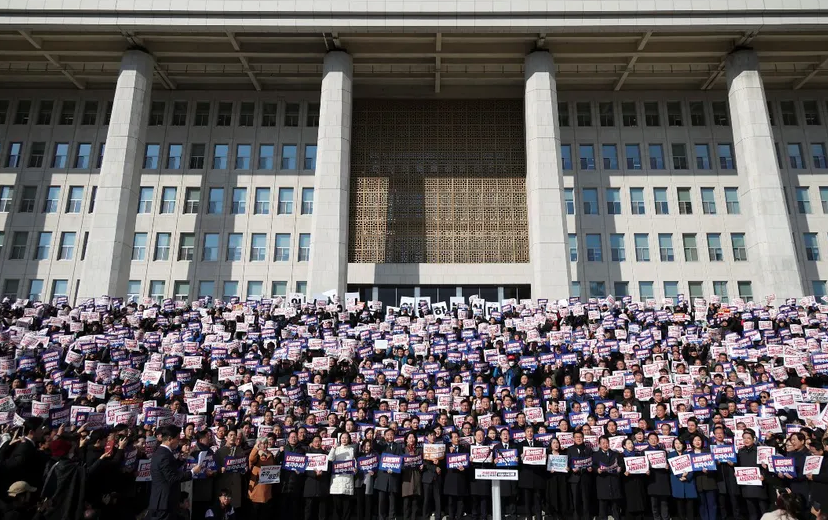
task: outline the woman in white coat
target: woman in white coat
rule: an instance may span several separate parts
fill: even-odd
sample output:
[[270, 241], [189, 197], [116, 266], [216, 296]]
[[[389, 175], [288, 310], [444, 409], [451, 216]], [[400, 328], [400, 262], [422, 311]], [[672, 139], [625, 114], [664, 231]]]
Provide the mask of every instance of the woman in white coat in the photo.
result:
[[[354, 491], [354, 472], [334, 474], [332, 466], [331, 470], [333, 475], [331, 480], [330, 491], [334, 513], [334, 520], [350, 520], [351, 514], [351, 504]], [[342, 432], [339, 436], [337, 444], [331, 449], [328, 455], [328, 460], [335, 464], [338, 462], [353, 461], [355, 471], [356, 467], [356, 459], [355, 446], [351, 444], [350, 434], [346, 432]]]

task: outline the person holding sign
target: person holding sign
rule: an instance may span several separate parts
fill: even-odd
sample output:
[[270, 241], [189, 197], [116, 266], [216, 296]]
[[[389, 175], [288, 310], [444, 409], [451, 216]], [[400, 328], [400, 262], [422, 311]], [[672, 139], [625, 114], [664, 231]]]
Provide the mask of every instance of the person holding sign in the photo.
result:
[[441, 443], [437, 445], [437, 434], [435, 430], [429, 430], [426, 436], [426, 441], [423, 450], [424, 466], [421, 480], [423, 487], [423, 503], [422, 510], [423, 520], [428, 520], [432, 511], [430, 507], [433, 502], [434, 505], [434, 516], [442, 519], [441, 501], [443, 484], [443, 476], [444, 468], [441, 467], [445, 452], [445, 445]]
[[787, 453], [787, 457], [793, 458], [795, 476], [788, 476], [788, 486], [792, 492], [799, 495], [802, 499], [804, 503], [808, 503], [809, 487], [808, 482], [803, 473], [805, 458], [810, 454], [806, 444], [806, 436], [801, 432], [795, 432], [790, 435], [788, 441], [791, 448]]
[[248, 462], [251, 469], [250, 479], [248, 485], [248, 495], [251, 502], [252, 510], [252, 516], [251, 520], [266, 520], [270, 518], [271, 514], [270, 502], [273, 495], [272, 490], [273, 484], [263, 484], [258, 482], [259, 476], [262, 467], [267, 466], [271, 466], [275, 464], [275, 459], [273, 455], [267, 448], [267, 437], [259, 437], [248, 458]]
[[281, 492], [283, 503], [283, 507], [286, 517], [291, 518], [300, 518], [304, 515], [302, 495], [303, 497], [305, 475], [299, 471], [286, 469], [284, 462], [287, 453], [302, 454], [305, 448], [300, 444], [297, 432], [294, 430], [289, 433], [283, 450], [277, 456], [276, 463], [282, 465], [282, 470], [280, 478], [281, 484]]
[[518, 486], [522, 493], [524, 507], [528, 520], [534, 515], [536, 519], [541, 517], [542, 494], [546, 486], [545, 479], [547, 474], [545, 470], [546, 462], [546, 448], [534, 440], [534, 427], [528, 425], [524, 430], [525, 440], [517, 444], [520, 462], [520, 466]]
[[666, 462], [666, 455], [659, 443], [659, 438], [658, 434], [654, 432], [650, 432], [647, 437], [648, 446], [644, 451], [644, 455], [648, 458], [648, 462], [650, 466], [650, 477], [647, 484], [646, 492], [650, 499], [651, 510], [654, 520], [669, 520], [670, 516], [669, 514], [670, 498], [672, 495], [670, 480], [670, 473], [667, 465], [659, 466], [654, 463], [653, 459], [657, 456], [662, 462]]
[[405, 435], [403, 445], [404, 455], [404, 460], [401, 481], [401, 493], [403, 500], [403, 520], [415, 520], [415, 516], [421, 490], [422, 449], [417, 447], [417, 435], [413, 432], [409, 432]]
[[[326, 499], [329, 494], [330, 486], [328, 472], [317, 470], [315, 471], [306, 471], [303, 494], [305, 508], [304, 509], [304, 520], [327, 520], [326, 509]], [[310, 445], [305, 451], [306, 454], [316, 454], [325, 455], [325, 451], [322, 447], [322, 440], [320, 435], [314, 435]]]
[[[330, 487], [330, 494], [332, 498], [333, 518], [337, 520], [350, 520], [351, 514], [351, 498], [354, 493], [355, 450], [350, 441], [350, 434], [346, 432], [341, 432], [338, 437], [337, 444], [328, 453], [327, 457], [329, 462], [334, 464]], [[353, 466], [353, 471], [337, 471], [337, 462], [350, 462]], [[347, 467], [347, 463], [340, 465]]]
[[[697, 493], [700, 501], [700, 513], [702, 520], [716, 520], [717, 516], [717, 504], [718, 486], [715, 470], [702, 469], [701, 471], [694, 471], [695, 481]], [[691, 437], [691, 458], [695, 454], [704, 454], [712, 456], [705, 447], [705, 441], [701, 434], [697, 433]]]
[[[624, 512], [627, 518], [631, 520], [642, 520], [647, 507], [645, 491], [647, 480], [649, 476], [649, 469], [645, 474], [631, 473], [625, 463], [624, 474], [622, 481], [623, 495], [625, 499], [625, 505]], [[625, 459], [633, 457], [644, 457], [643, 453], [635, 449], [635, 442], [630, 438], [624, 439], [622, 455]], [[646, 457], [642, 460], [646, 463]]]
[[468, 461], [468, 447], [460, 445], [460, 434], [456, 431], [452, 431], [450, 435], [450, 443], [448, 447], [446, 456], [447, 460], [447, 469], [444, 481], [444, 493], [448, 500], [448, 509], [447, 514], [449, 520], [462, 520], [465, 500], [470, 493], [469, 476], [471, 472], [468, 467], [460, 466], [455, 469], [450, 469], [449, 459], [451, 455], [462, 454], [466, 454], [466, 461]]
[[[569, 512], [569, 488], [567, 484], [568, 472], [554, 472], [546, 475], [546, 508], [547, 516], [551, 516], [553, 520], [563, 520], [565, 512]], [[562, 449], [559, 438], [552, 438], [548, 451], [548, 456], [564, 457], [563, 461], [567, 464], [566, 451]]]
[[[475, 470], [492, 467], [491, 460], [492, 460], [491, 447], [487, 441], [486, 436], [483, 430], [479, 429], [474, 432], [474, 439], [470, 447], [472, 477], [470, 485], [471, 498], [471, 520], [486, 520], [489, 509], [489, 496], [491, 496], [492, 490], [491, 481], [474, 479]], [[480, 453], [486, 454], [482, 461], [478, 458]]]
[[185, 470], [181, 461], [177, 459], [175, 453], [179, 446], [180, 428], [170, 425], [158, 429], [157, 433], [161, 441], [160, 445], [153, 454], [151, 466], [151, 485], [149, 517], [158, 520], [174, 520], [178, 518], [180, 502], [180, 484], [192, 479], [194, 474], [199, 474], [204, 469], [198, 465], [189, 470]]
[[607, 520], [610, 509], [614, 518], [620, 518], [620, 501], [622, 497], [620, 475], [623, 469], [623, 460], [618, 453], [609, 449], [609, 438], [603, 434], [599, 439], [599, 450], [593, 454], [593, 470], [595, 474], [597, 497], [599, 501], [599, 510], [598, 519]]
[[717, 479], [719, 495], [718, 504], [718, 510], [722, 511], [722, 516], [727, 517], [728, 509], [728, 504], [730, 507], [730, 513], [732, 518], [742, 518], [740, 504], [741, 490], [736, 481], [734, 467], [736, 463], [736, 452], [731, 440], [725, 439], [725, 428], [720, 425], [713, 429], [713, 436], [711, 444], [711, 452], [717, 449], [728, 451], [727, 457], [731, 457], [731, 460], [717, 459], [717, 467], [718, 475]]
[[[744, 499], [747, 510], [748, 520], [758, 520], [764, 511], [768, 510], [768, 498], [764, 486], [741, 486], [741, 492]], [[751, 429], [745, 429], [743, 435], [743, 446], [738, 453], [738, 467], [752, 467], [761, 468], [757, 461], [758, 455], [758, 451], [755, 442], [755, 432]], [[761, 470], [762, 475], [760, 479], [764, 480], [765, 470]]]
[[[507, 517], [516, 515], [517, 487], [517, 483], [512, 480], [506, 480], [501, 482], [501, 497], [504, 513]], [[505, 428], [500, 431], [500, 442], [493, 444], [493, 459], [496, 463], [499, 452], [508, 452], [516, 448], [516, 443], [512, 442], [508, 428]]]
[[[677, 475], [671, 471], [670, 478], [672, 494], [676, 504], [677, 517], [682, 520], [692, 520], [695, 507], [695, 502], [698, 496], [695, 484], [693, 472], [689, 469], [685, 472]], [[685, 446], [683, 442], [676, 437], [673, 441], [673, 451], [668, 454], [668, 460], [685, 455]]]
[[[387, 520], [395, 515], [396, 507], [396, 501], [400, 494], [401, 484], [401, 479], [400, 474], [389, 470], [378, 472], [374, 488], [378, 493], [378, 520]], [[387, 454], [402, 457], [404, 448], [394, 441], [395, 435], [393, 430], [387, 429], [384, 433], [384, 437], [377, 444], [380, 455]]]
[[824, 438], [821, 441], [812, 442], [810, 447], [811, 457], [815, 463], [819, 463], [818, 467], [814, 463], [816, 473], [812, 470], [808, 471], [806, 460], [806, 467], [804, 471], [807, 480], [810, 481], [810, 503], [819, 502], [823, 500], [818, 497], [828, 497], [828, 458], [824, 448], [828, 445], [828, 439]]
[[572, 470], [568, 479], [571, 491], [574, 519], [589, 520], [592, 516], [590, 511], [593, 465], [592, 467], [593, 450], [584, 443], [584, 435], [582, 431], [576, 431], [573, 435], [574, 444], [567, 449], [567, 454], [569, 458], [569, 465]]
[[365, 461], [371, 465], [365, 466], [359, 464], [358, 470], [354, 480], [354, 490], [356, 498], [357, 512], [357, 520], [371, 520], [372, 516], [371, 512], [372, 508], [374, 491], [374, 481], [376, 474], [376, 467], [375, 465], [378, 461], [378, 456], [373, 447], [373, 442], [369, 439], [364, 439], [361, 444], [359, 461]]

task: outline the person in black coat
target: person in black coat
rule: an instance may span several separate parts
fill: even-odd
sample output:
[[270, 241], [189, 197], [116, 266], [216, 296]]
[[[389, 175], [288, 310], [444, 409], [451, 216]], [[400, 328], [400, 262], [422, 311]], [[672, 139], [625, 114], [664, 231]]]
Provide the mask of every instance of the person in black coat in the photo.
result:
[[25, 420], [22, 431], [22, 438], [14, 439], [3, 448], [8, 451], [8, 455], [4, 458], [0, 480], [3, 484], [2, 489], [7, 489], [11, 483], [18, 481], [24, 481], [35, 488], [40, 489], [46, 464], [48, 458], [43, 453], [39, 451], [38, 446], [41, 442], [45, 431], [42, 419], [31, 417]]
[[[719, 509], [722, 517], [727, 517], [728, 505], [729, 505], [732, 518], [737, 519], [742, 517], [740, 504], [741, 490], [736, 481], [734, 468], [736, 464], [733, 462], [717, 464], [717, 468], [718, 478], [717, 477]], [[728, 445], [732, 443], [725, 439], [725, 429], [722, 427], [716, 427], [711, 442], [712, 445]]]
[[538, 465], [525, 464], [523, 461], [523, 453], [526, 448], [544, 448], [541, 444], [534, 440], [534, 427], [528, 426], [524, 429], [525, 435], [525, 440], [517, 444], [520, 462], [518, 486], [522, 493], [525, 511], [526, 516], [528, 520], [533, 516], [537, 519], [541, 519], [541, 510], [542, 496], [546, 486], [546, 464]]
[[[654, 520], [670, 520], [669, 510], [670, 498], [672, 494], [670, 482], [670, 470], [666, 468], [651, 468], [649, 478], [647, 483], [646, 492], [650, 499], [651, 510]], [[659, 437], [654, 431], [647, 436], [648, 446], [644, 451], [665, 451], [659, 444]]]
[[[305, 507], [304, 510], [304, 520], [326, 520], [326, 500], [329, 494], [330, 484], [330, 473], [326, 471], [306, 471], [304, 485], [303, 494]], [[305, 451], [306, 454], [324, 454], [326, 453], [322, 446], [322, 440], [319, 435], [315, 435], [312, 440], [311, 444]]]
[[[742, 486], [742, 495], [745, 500], [745, 504], [747, 509], [748, 520], [758, 520], [768, 508], [768, 497], [764, 486]], [[739, 450], [738, 455], [738, 467], [760, 467], [757, 461], [757, 448], [755, 442], [755, 434], [752, 429], [745, 429], [743, 435], [744, 447]], [[765, 471], [763, 469], [763, 481]]]
[[[447, 467], [444, 483], [444, 493], [448, 500], [448, 516], [449, 520], [462, 520], [465, 499], [470, 494], [469, 476], [471, 472], [469, 468], [449, 469]], [[450, 443], [447, 449], [447, 459], [449, 454], [456, 453], [469, 453], [468, 447], [460, 444], [460, 434], [456, 431], [452, 431], [450, 437]]]
[[[440, 520], [442, 516], [441, 502], [443, 483], [444, 463], [444, 459], [424, 459], [423, 462], [424, 467], [421, 481], [423, 486], [423, 506], [422, 508], [423, 520], [428, 520], [431, 513], [431, 504], [433, 501], [435, 518]], [[437, 437], [435, 430], [430, 430], [426, 437], [426, 444], [435, 444]]]
[[173, 520], [178, 518], [180, 501], [180, 483], [192, 480], [193, 474], [201, 473], [202, 467], [197, 465], [191, 470], [186, 470], [174, 454], [179, 445], [180, 428], [173, 426], [166, 426], [159, 429], [158, 434], [161, 439], [160, 445], [154, 453], [151, 462], [151, 491], [148, 512], [148, 518], [154, 520]]
[[824, 449], [828, 446], [828, 439], [816, 440], [810, 445], [811, 454], [815, 456], [821, 456], [823, 457], [819, 472], [817, 475], [809, 475], [806, 477], [810, 484], [809, 504], [816, 502], [821, 502], [826, 501], [824, 497], [828, 497], [828, 457]]
[[568, 480], [570, 485], [572, 500], [573, 520], [589, 520], [591, 516], [590, 512], [591, 492], [593, 468], [591, 462], [583, 469], [576, 468], [573, 461], [588, 459], [592, 460], [593, 452], [584, 442], [584, 437], [582, 432], [576, 431], [573, 435], [574, 444], [567, 449], [567, 455], [569, 459], [569, 465], [571, 472]]
[[[647, 509], [646, 487], [649, 476], [649, 470], [647, 474], [630, 474], [625, 467], [622, 482], [622, 487], [625, 507], [624, 508], [624, 515], [627, 520], [642, 520]], [[634, 441], [628, 437], [624, 442], [622, 456], [625, 457], [637, 457], [644, 456], [642, 452], [636, 450]]]
[[[516, 513], [517, 487], [517, 482], [510, 480], [501, 481], [501, 491], [500, 491], [504, 516], [507, 517], [514, 517]], [[500, 433], [500, 442], [494, 444], [493, 457], [497, 459], [497, 451], [504, 450], [516, 449], [516, 443], [511, 442], [510, 434], [508, 428], [504, 428]]]
[[287, 518], [300, 518], [303, 514], [303, 505], [302, 500], [304, 489], [304, 485], [305, 475], [297, 470], [287, 470], [284, 466], [285, 453], [303, 454], [305, 448], [299, 444], [296, 431], [291, 431], [288, 435], [286, 444], [283, 451], [279, 452], [275, 460], [275, 464], [283, 466], [280, 476], [280, 483], [275, 486], [281, 486], [281, 491], [284, 502], [283, 511]]
[[[374, 488], [378, 495], [378, 520], [386, 520], [394, 516], [396, 509], [396, 500], [401, 492], [401, 477], [399, 473], [393, 473], [390, 471], [378, 471], [375, 483]], [[384, 432], [384, 439], [377, 442], [377, 450], [381, 457], [383, 453], [399, 456], [403, 456], [403, 447], [394, 441], [395, 434], [393, 430], [389, 429]]]
[[783, 479], [783, 482], [787, 482], [787, 487], [790, 488], [791, 492], [800, 496], [804, 503], [808, 504], [809, 486], [808, 481], [803, 473], [805, 458], [811, 454], [805, 444], [806, 438], [802, 432], [795, 432], [790, 435], [789, 440], [791, 450], [787, 452], [787, 456], [793, 458], [795, 472], [797, 476]]
[[[563, 516], [569, 509], [569, 488], [567, 484], [568, 473], [554, 472], [546, 475], [546, 514], [553, 520], [563, 520]], [[566, 451], [562, 449], [558, 439], [551, 439], [548, 455], [566, 455]]]
[[600, 520], [607, 520], [608, 512], [611, 509], [614, 520], [620, 518], [620, 502], [622, 495], [620, 475], [623, 470], [623, 460], [617, 452], [609, 449], [609, 438], [603, 434], [599, 439], [599, 450], [593, 453], [593, 468], [595, 475], [597, 497], [599, 501], [599, 512], [598, 516]]
[[[479, 480], [475, 478], [475, 469], [492, 468], [492, 463], [480, 462], [472, 462], [470, 470], [472, 471], [471, 477], [470, 490], [472, 498], [471, 513], [472, 520], [486, 520], [489, 509], [489, 498], [492, 492], [492, 488], [491, 481], [485, 480]], [[489, 446], [483, 430], [475, 430], [472, 446], [485, 447], [489, 448], [491, 455], [491, 446]]]

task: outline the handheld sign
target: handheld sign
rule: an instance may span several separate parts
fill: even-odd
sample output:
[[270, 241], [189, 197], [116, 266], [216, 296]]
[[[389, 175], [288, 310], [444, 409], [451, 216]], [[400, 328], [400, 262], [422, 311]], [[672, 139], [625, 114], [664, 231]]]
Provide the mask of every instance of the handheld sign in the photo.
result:
[[668, 467], [667, 461], [666, 452], [658, 450], [654, 451], [645, 451], [644, 454], [649, 464], [652, 469], [667, 469]]
[[377, 471], [379, 462], [377, 455], [372, 455], [368, 456], [360, 457], [357, 460], [360, 473], [367, 473], [371, 471]]
[[521, 463], [528, 465], [544, 465], [546, 462], [546, 450], [542, 447], [524, 447], [521, 456]]
[[328, 462], [327, 455], [323, 454], [312, 454], [308, 453], [310, 454], [306, 454], [306, 459], [305, 472], [315, 472], [317, 471], [322, 472], [327, 471], [328, 467]]
[[494, 462], [496, 467], [516, 467], [518, 464], [518, 454], [516, 449], [501, 449], [495, 450], [494, 457]]
[[224, 466], [225, 472], [230, 473], [246, 473], [248, 464], [248, 457], [244, 456], [237, 457], [226, 457], [224, 460]]
[[343, 461], [337, 461], [333, 462], [333, 475], [354, 475], [356, 472], [356, 461], [353, 459], [349, 460]]
[[823, 456], [806, 456], [803, 471], [803, 475], [818, 475], [823, 461]]
[[760, 469], [757, 467], [735, 467], [734, 469], [737, 485], [750, 486], [762, 486], [763, 484], [761, 477]]
[[378, 467], [379, 471], [389, 471], [393, 473], [401, 473], [402, 468], [403, 464], [403, 458], [404, 457], [386, 453], [383, 453], [380, 458], [379, 465]]
[[649, 471], [649, 467], [646, 456], [637, 456], [635, 457], [624, 457], [624, 463], [627, 471], [631, 474], [645, 474]]
[[794, 459], [790, 457], [773, 456], [771, 460], [772, 464], [772, 470], [779, 475], [788, 475], [795, 478], [797, 476], [794, 464]]
[[674, 475], [679, 476], [692, 471], [692, 463], [690, 455], [687, 454], [674, 457], [668, 460], [671, 470]]
[[306, 459], [305, 455], [296, 453], [289, 452], [285, 452], [284, 460], [283, 464], [286, 471], [292, 471], [300, 473], [304, 473], [306, 464]]
[[469, 453], [447, 453], [446, 464], [448, 469], [456, 469], [467, 468], [469, 465]]
[[147, 482], [151, 481], [151, 459], [145, 459], [138, 462], [136, 473], [136, 482]]
[[547, 471], [554, 473], [568, 473], [568, 455], [548, 455], [547, 462]]
[[476, 463], [485, 463], [492, 462], [492, 450], [490, 446], [470, 446], [470, 456], [471, 462]]
[[277, 465], [271, 465], [269, 466], [262, 466], [260, 470], [258, 482], [260, 484], [275, 484], [280, 483], [281, 466]]
[[719, 463], [735, 463], [737, 460], [735, 448], [733, 445], [712, 445], [710, 449], [715, 461]]
[[712, 453], [693, 453], [690, 455], [691, 461], [692, 471], [696, 472], [701, 471], [715, 471], [716, 467], [716, 463]]

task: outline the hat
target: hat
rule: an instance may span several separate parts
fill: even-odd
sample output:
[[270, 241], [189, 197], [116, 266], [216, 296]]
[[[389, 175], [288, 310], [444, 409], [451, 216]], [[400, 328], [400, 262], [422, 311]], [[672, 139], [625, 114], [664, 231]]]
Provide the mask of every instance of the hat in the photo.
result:
[[18, 495], [28, 492], [35, 492], [36, 488], [30, 485], [24, 481], [17, 481], [9, 487], [7, 494], [11, 497], [15, 497]]

